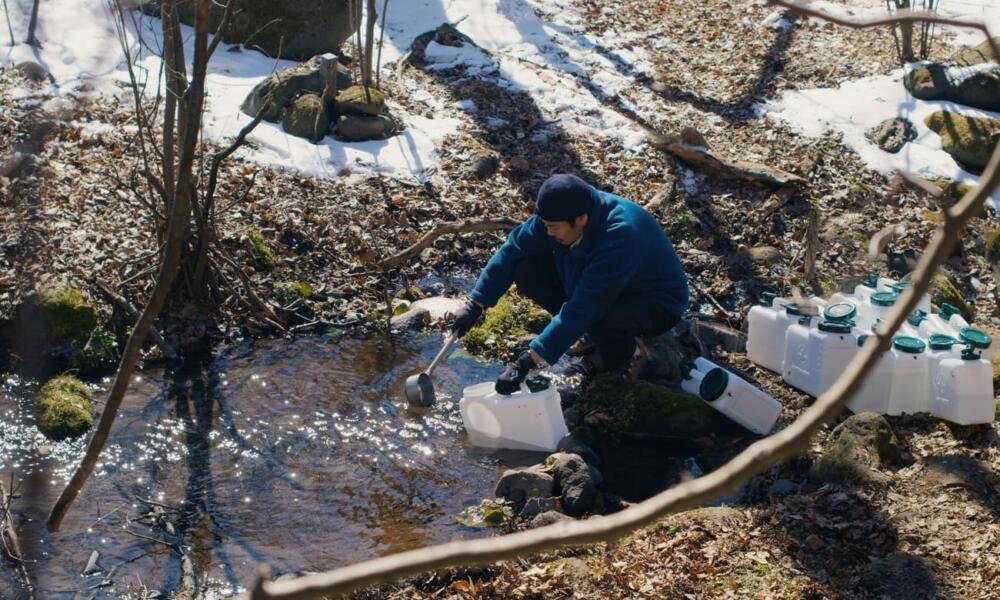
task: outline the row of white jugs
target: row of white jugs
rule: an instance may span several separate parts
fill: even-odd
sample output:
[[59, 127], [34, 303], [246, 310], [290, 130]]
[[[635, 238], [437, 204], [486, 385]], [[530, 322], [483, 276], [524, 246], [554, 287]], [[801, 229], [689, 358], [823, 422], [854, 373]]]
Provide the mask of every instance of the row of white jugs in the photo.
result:
[[[892, 415], [926, 412], [959, 424], [987, 423], [993, 421], [995, 408], [992, 386], [992, 340], [984, 332], [971, 328], [955, 308], [945, 305], [938, 314], [929, 314], [929, 299], [921, 298], [919, 308], [895, 337], [891, 348], [882, 355], [859, 389], [849, 398], [848, 405], [854, 412], [871, 411]], [[795, 303], [768, 295], [749, 312], [747, 358], [759, 365], [781, 374], [787, 383], [813, 396], [819, 396], [827, 390], [845, 369], [874, 325], [887, 313], [905, 285], [873, 276], [856, 288], [854, 294], [835, 294], [827, 301], [813, 297], [812, 303], [824, 308], [822, 317], [805, 315]]]

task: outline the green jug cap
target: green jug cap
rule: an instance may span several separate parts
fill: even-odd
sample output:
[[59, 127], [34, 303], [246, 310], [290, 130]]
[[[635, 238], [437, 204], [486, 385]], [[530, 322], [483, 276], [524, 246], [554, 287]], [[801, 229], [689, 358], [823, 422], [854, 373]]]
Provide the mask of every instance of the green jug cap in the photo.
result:
[[847, 303], [839, 303], [828, 306], [824, 312], [824, 316], [827, 321], [845, 321], [852, 320], [856, 314], [856, 308], [853, 304]]
[[858, 347], [862, 346], [866, 340], [870, 337], [870, 334], [862, 334], [858, 336], [858, 338], [857, 343]]
[[981, 353], [977, 351], [977, 349], [970, 345], [969, 345], [962, 351], [961, 356], [961, 360], [979, 360], [981, 357]]
[[531, 393], [537, 393], [545, 390], [550, 387], [550, 379], [542, 375], [534, 375], [526, 378], [525, 383]]
[[812, 317], [808, 316], [801, 316], [798, 321], [798, 324], [808, 327], [809, 327], [811, 323]]
[[877, 272], [873, 271], [868, 274], [867, 277], [863, 283], [865, 286], [874, 288], [877, 284], [878, 276]]
[[795, 303], [789, 303], [783, 306], [785, 307], [787, 314], [794, 315], [798, 316], [802, 314], [799, 305]]
[[720, 398], [729, 384], [729, 376], [728, 372], [721, 368], [713, 368], [702, 379], [699, 390], [699, 394], [704, 401], [708, 402], [714, 402]]
[[959, 335], [960, 339], [970, 344], [976, 348], [983, 349], [989, 348], [992, 342], [992, 339], [989, 335], [982, 331], [971, 327], [961, 328]]
[[822, 321], [817, 326], [819, 330], [834, 333], [850, 333], [853, 326], [854, 325], [852, 321]]
[[871, 295], [871, 302], [873, 305], [887, 307], [893, 305], [898, 298], [898, 294], [894, 292], [876, 292]]
[[917, 354], [923, 353], [926, 347], [923, 341], [917, 338], [906, 336], [899, 336], [893, 339], [893, 347], [896, 349], [906, 353]]
[[906, 288], [911, 286], [913, 284], [909, 281], [900, 281], [887, 286], [898, 294], [901, 294]]
[[950, 350], [955, 345], [961, 343], [959, 340], [951, 336], [943, 334], [932, 334], [929, 339], [929, 345], [932, 350]]
[[908, 323], [914, 327], [918, 327], [922, 321], [926, 320], [927, 318], [926, 312], [921, 309], [915, 309], [911, 314], [908, 319]]
[[776, 296], [774, 293], [768, 292], [763, 292], [760, 297], [759, 304], [762, 306], [768, 307], [772, 306]]
[[939, 316], [947, 321], [952, 316], [960, 312], [957, 307], [949, 303], [942, 303], [939, 310]]

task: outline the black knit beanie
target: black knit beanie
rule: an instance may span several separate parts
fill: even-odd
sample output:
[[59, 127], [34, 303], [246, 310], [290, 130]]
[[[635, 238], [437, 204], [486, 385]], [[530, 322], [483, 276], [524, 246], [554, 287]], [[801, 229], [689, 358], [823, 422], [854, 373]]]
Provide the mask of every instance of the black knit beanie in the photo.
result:
[[573, 221], [579, 216], [590, 213], [596, 201], [595, 194], [592, 187], [575, 175], [565, 174], [557, 174], [550, 177], [543, 183], [538, 192], [536, 204], [536, 214], [545, 221]]

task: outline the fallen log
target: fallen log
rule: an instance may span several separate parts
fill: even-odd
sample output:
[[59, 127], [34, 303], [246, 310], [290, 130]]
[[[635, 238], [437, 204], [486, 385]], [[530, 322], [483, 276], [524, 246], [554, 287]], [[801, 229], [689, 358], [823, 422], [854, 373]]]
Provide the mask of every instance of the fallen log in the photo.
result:
[[646, 126], [636, 123], [641, 128], [652, 146], [675, 156], [694, 168], [726, 179], [752, 182], [758, 184], [783, 186], [804, 181], [801, 177], [774, 167], [748, 161], [731, 161], [715, 153], [703, 136], [693, 128], [689, 127], [684, 128], [679, 135], [664, 135]]
[[441, 236], [450, 234], [512, 229], [521, 223], [511, 218], [496, 219], [475, 221], [471, 220], [443, 223], [425, 234], [415, 243], [403, 251], [386, 259], [383, 264], [389, 268], [398, 266], [415, 256], [435, 242]]

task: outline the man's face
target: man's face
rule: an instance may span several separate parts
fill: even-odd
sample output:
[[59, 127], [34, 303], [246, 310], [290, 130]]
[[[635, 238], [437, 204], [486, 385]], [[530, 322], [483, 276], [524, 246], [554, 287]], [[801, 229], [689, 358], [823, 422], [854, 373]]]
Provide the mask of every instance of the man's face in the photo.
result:
[[573, 244], [581, 237], [588, 222], [588, 215], [584, 214], [577, 218], [572, 224], [566, 221], [548, 221], [543, 219], [547, 234], [561, 244], [568, 246]]

